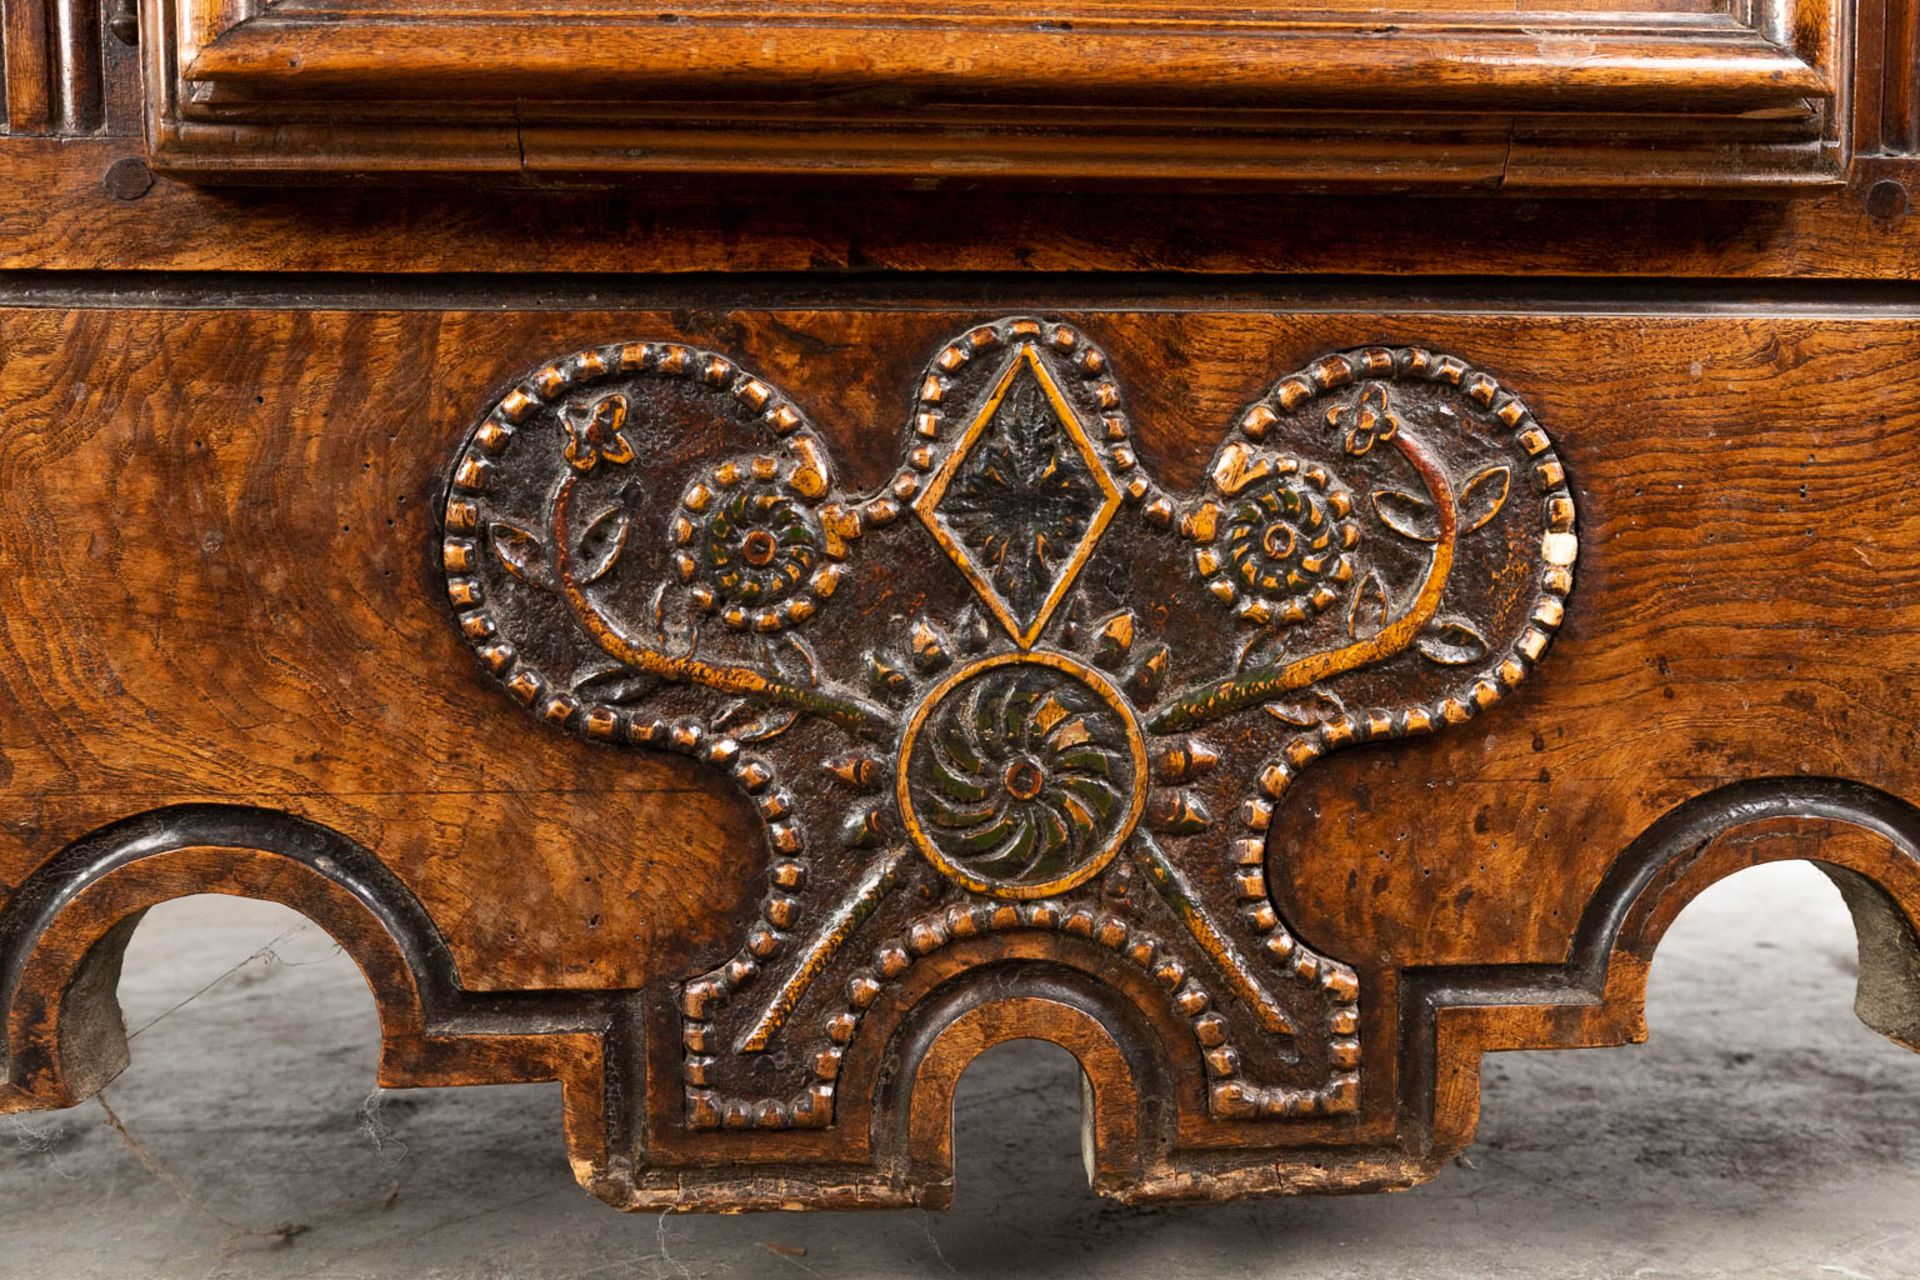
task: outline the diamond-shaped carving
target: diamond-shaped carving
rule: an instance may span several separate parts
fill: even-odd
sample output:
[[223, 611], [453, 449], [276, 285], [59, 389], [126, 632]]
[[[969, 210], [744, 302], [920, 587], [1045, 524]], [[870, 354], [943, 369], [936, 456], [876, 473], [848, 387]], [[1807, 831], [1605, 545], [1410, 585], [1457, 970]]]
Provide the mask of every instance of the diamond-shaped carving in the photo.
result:
[[1021, 346], [949, 456], [914, 505], [917, 514], [1017, 642], [1030, 648], [1069, 589], [1121, 502], [1120, 494], [1080, 421], [1031, 343]]

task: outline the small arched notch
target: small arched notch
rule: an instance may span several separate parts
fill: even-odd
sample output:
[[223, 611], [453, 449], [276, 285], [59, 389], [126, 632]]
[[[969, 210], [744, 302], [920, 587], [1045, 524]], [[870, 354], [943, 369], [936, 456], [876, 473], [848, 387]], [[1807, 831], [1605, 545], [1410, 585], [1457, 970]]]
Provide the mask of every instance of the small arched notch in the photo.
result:
[[872, 1153], [898, 1185], [911, 1188], [913, 1202], [931, 1207], [950, 1205], [953, 1192], [953, 1105], [960, 1078], [982, 1052], [1018, 1040], [1045, 1041], [1065, 1050], [1079, 1064], [1082, 1083], [1082, 1152], [1091, 1187], [1102, 1195], [1131, 1200], [1166, 1172], [1175, 1142], [1179, 1107], [1165, 1053], [1165, 1036], [1131, 997], [1082, 972], [1044, 961], [1030, 960], [961, 970], [914, 1002], [882, 1054], [868, 1121]]
[[1090, 1185], [1101, 1194], [1112, 1194], [1139, 1179], [1140, 1101], [1124, 1051], [1100, 1021], [1081, 1008], [1047, 996], [1014, 997], [972, 1008], [947, 1023], [928, 1045], [914, 1076], [908, 1114], [907, 1149], [912, 1166], [934, 1177], [923, 1177], [930, 1191], [938, 1189], [944, 1204], [952, 1195], [954, 1097], [960, 1078], [977, 1057], [995, 1046], [1023, 1039], [1045, 1040], [1069, 1052], [1080, 1065], [1082, 1111], [1081, 1150]]

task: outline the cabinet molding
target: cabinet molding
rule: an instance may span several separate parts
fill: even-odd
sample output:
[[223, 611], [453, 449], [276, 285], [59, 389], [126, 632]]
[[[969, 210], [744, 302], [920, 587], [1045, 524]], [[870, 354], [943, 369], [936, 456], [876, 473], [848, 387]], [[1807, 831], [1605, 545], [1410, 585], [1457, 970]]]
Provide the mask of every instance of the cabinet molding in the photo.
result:
[[1846, 158], [1848, 9], [1838, 0], [1766, 0], [1712, 12], [1331, 12], [1294, 17], [1123, 2], [1023, 19], [1002, 9], [955, 0], [937, 7], [851, 2], [778, 7], [713, 0], [637, 17], [629, 6], [557, 0], [524, 17], [466, 0], [298, 0], [266, 7], [239, 0], [146, 0], [152, 137], [157, 163], [173, 174], [231, 181], [282, 173], [493, 174], [533, 183], [715, 174], [963, 183], [1154, 182], [1543, 189], [1787, 189], [1836, 183]]

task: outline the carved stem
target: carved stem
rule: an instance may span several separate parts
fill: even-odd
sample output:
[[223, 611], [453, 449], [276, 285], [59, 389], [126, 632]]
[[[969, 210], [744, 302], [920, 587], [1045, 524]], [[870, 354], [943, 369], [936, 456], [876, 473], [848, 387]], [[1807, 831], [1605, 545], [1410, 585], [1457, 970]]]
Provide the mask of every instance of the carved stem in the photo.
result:
[[739, 1053], [765, 1052], [801, 999], [841, 947], [898, 884], [900, 867], [908, 851], [894, 848], [877, 860], [857, 887], [829, 915], [792, 972], [735, 1047]]
[[838, 696], [776, 679], [752, 667], [707, 662], [690, 656], [676, 657], [635, 639], [600, 609], [574, 577], [571, 542], [571, 505], [580, 478], [577, 473], [566, 476], [554, 501], [551, 529], [557, 584], [579, 622], [605, 653], [626, 665], [664, 679], [702, 685], [730, 693], [757, 697], [821, 717], [868, 738], [884, 739], [893, 729], [886, 711], [848, 696]]
[[1440, 527], [1427, 572], [1408, 609], [1368, 639], [1220, 680], [1193, 691], [1166, 706], [1148, 722], [1152, 731], [1161, 734], [1185, 731], [1330, 678], [1382, 662], [1405, 650], [1437, 612], [1451, 572], [1457, 539], [1458, 511], [1455, 496], [1440, 463], [1404, 428], [1394, 438], [1394, 444], [1414, 468], [1435, 502]]
[[1134, 855], [1146, 875], [1243, 1000], [1253, 1008], [1265, 1030], [1271, 1035], [1291, 1036], [1297, 1033], [1291, 1019], [1257, 980], [1252, 968], [1203, 907], [1193, 887], [1153, 841], [1141, 835], [1134, 842]]

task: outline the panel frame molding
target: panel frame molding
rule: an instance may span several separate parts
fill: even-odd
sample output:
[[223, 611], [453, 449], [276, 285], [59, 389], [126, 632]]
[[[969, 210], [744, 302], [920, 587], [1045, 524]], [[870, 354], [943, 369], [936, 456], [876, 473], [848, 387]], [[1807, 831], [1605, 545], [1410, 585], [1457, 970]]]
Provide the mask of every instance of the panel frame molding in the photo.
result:
[[1386, 26], [1357, 14], [1248, 19], [1195, 18], [1130, 0], [1081, 20], [1017, 23], [967, 0], [906, 14], [880, 0], [842, 0], [774, 14], [762, 0], [707, 0], [636, 20], [593, 0], [553, 0], [534, 23], [471, 0], [299, 0], [267, 8], [252, 0], [143, 0], [151, 149], [156, 167], [179, 178], [232, 182], [267, 176], [483, 176], [533, 185], [723, 175], [979, 185], [1284, 184], [1313, 191], [1369, 188], [1778, 192], [1838, 185], [1849, 159], [1854, 6], [1844, 0], [1758, 0], [1723, 14], [1409, 15]]

